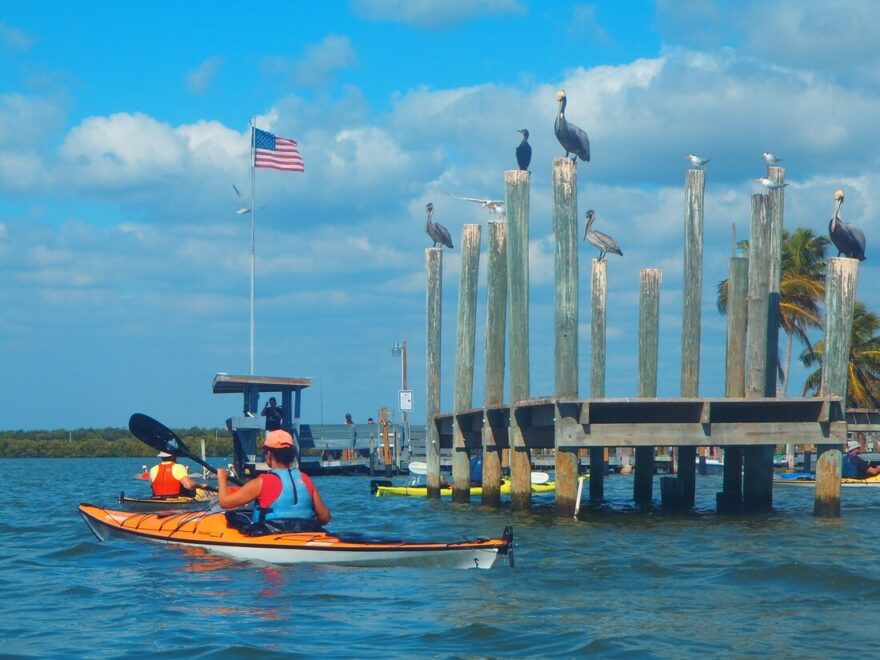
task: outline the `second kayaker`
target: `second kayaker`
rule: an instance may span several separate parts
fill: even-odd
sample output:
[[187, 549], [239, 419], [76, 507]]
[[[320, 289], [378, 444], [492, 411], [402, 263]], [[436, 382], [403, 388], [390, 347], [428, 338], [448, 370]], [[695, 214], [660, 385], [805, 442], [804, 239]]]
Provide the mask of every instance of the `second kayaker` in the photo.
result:
[[263, 448], [266, 462], [271, 471], [259, 475], [231, 493], [227, 486], [228, 472], [224, 468], [217, 471], [220, 506], [225, 509], [231, 509], [253, 503], [252, 525], [269, 523], [286, 531], [315, 531], [330, 521], [331, 516], [311, 478], [299, 470], [296, 449], [293, 438], [289, 432], [280, 429], [267, 432]]

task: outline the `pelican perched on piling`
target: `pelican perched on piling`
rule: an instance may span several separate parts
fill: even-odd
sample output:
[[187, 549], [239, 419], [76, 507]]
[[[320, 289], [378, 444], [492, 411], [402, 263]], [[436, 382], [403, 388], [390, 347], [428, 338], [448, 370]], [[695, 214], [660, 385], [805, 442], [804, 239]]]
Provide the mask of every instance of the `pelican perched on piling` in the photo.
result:
[[516, 157], [519, 169], [527, 172], [532, 156], [532, 148], [528, 142], [529, 136], [529, 131], [526, 129], [521, 129], [517, 131], [522, 135], [522, 140], [516, 149]]
[[600, 250], [600, 254], [598, 258], [600, 261], [605, 259], [606, 252], [608, 252], [623, 256], [623, 254], [615, 240], [606, 234], [593, 230], [592, 226], [595, 220], [595, 213], [592, 209], [587, 211], [585, 215], [586, 221], [585, 233], [583, 239], [591, 244]]
[[571, 153], [576, 154], [571, 160], [576, 160], [578, 156], [584, 161], [590, 161], [590, 143], [586, 132], [567, 121], [564, 114], [567, 103], [567, 98], [564, 90], [559, 90], [557, 94], [558, 112], [555, 122], [555, 134], [558, 140], [565, 150], [565, 158]]
[[838, 256], [843, 256], [861, 261], [865, 259], [865, 237], [863, 232], [858, 228], [841, 220], [839, 216], [840, 209], [844, 200], [844, 190], [836, 190], [835, 195], [835, 207], [833, 215], [829, 223], [829, 236], [833, 244], [838, 250]]
[[426, 232], [434, 242], [433, 247], [437, 247], [437, 244], [440, 243], [450, 248], [454, 247], [448, 230], [441, 224], [432, 222], [433, 211], [434, 209], [433, 204], [429, 202], [426, 206], [427, 219], [426, 224]]

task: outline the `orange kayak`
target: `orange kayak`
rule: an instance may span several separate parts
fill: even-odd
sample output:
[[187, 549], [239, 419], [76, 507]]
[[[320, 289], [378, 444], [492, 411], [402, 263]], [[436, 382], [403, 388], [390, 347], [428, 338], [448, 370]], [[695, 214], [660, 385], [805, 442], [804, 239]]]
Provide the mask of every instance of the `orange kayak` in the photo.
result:
[[104, 541], [113, 536], [139, 539], [162, 543], [170, 543], [200, 548], [238, 560], [259, 561], [278, 564], [319, 563], [364, 566], [398, 566], [444, 568], [490, 568], [502, 554], [512, 562], [513, 529], [507, 526], [501, 538], [468, 540], [455, 542], [413, 542], [397, 540], [365, 539], [355, 535], [344, 537], [325, 532], [287, 532], [249, 537], [228, 524], [225, 513], [208, 511], [139, 513], [114, 510], [83, 503], [78, 508], [86, 523], [99, 540]]

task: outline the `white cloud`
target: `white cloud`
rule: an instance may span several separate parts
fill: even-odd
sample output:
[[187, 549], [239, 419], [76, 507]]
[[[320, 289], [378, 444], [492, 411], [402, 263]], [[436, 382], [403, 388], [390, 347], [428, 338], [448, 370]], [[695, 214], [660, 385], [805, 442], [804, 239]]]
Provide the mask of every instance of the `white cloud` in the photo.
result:
[[304, 57], [296, 63], [294, 70], [294, 78], [299, 84], [310, 87], [318, 87], [325, 84], [337, 70], [348, 68], [357, 63], [357, 56], [348, 36], [327, 35], [319, 44], [310, 44]]
[[20, 51], [28, 51], [36, 40], [33, 36], [19, 29], [13, 27], [0, 20], [0, 43], [13, 50]]
[[208, 90], [221, 67], [223, 59], [219, 57], [210, 57], [205, 60], [195, 69], [187, 73], [185, 81], [187, 89], [194, 94], [202, 94]]
[[462, 23], [473, 17], [485, 15], [522, 14], [526, 9], [519, 0], [352, 0], [352, 6], [360, 15], [371, 20], [392, 21], [428, 28], [438, 28]]

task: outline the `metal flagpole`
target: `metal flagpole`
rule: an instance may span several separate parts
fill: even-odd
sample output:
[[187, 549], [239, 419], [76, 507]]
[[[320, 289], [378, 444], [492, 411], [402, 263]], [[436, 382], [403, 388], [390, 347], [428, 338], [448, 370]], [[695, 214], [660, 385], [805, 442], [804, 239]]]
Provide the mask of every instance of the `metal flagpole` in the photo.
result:
[[255, 147], [255, 127], [252, 118], [251, 123], [251, 151], [250, 156], [252, 201], [251, 204], [251, 236], [252, 240], [251, 249], [251, 267], [250, 290], [250, 331], [249, 354], [249, 374], [254, 376], [254, 339], [255, 317], [255, 218], [256, 214], [255, 193], [255, 169], [254, 165]]

